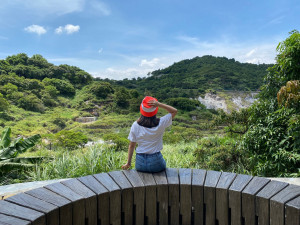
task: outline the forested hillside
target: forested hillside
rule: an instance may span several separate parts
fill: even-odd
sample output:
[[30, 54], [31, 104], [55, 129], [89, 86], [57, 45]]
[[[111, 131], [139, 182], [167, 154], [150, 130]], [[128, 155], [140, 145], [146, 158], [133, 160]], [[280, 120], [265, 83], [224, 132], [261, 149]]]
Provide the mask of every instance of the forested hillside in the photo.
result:
[[267, 64], [263, 64], [259, 65], [247, 63], [241, 63], [233, 59], [229, 59], [225, 57], [203, 56], [185, 60], [175, 63], [167, 68], [154, 71], [145, 78], [141, 78], [129, 80], [116, 81], [117, 84], [130, 88], [135, 88], [141, 92], [146, 90], [161, 99], [165, 99], [175, 97], [195, 97], [211, 90], [257, 91], [260, 87], [266, 74], [266, 69], [273, 65]]

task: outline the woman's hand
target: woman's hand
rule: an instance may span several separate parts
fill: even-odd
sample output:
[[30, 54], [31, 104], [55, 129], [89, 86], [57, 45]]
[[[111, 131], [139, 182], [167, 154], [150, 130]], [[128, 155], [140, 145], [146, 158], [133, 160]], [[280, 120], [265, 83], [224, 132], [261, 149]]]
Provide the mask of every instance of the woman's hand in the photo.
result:
[[149, 106], [156, 107], [158, 106], [159, 102], [155, 100], [150, 100], [148, 103]]
[[122, 166], [123, 171], [124, 170], [128, 170], [131, 166], [130, 164], [126, 163], [126, 164]]

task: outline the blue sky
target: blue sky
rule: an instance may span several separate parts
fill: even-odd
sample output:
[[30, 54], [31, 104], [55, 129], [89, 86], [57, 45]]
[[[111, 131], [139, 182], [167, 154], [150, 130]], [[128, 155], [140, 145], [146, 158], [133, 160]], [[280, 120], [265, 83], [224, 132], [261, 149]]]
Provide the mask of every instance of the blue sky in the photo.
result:
[[213, 0], [209, 1], [196, 0], [94, 0], [1, 0], [0, 9], [0, 59], [4, 59], [11, 54], [25, 53], [29, 56], [40, 54], [45, 57], [48, 61], [57, 65], [66, 64], [77, 66], [96, 77], [118, 79], [137, 77], [144, 77], [149, 72], [160, 68], [164, 68], [178, 61], [204, 55], [224, 56], [230, 58], [234, 58], [240, 62], [261, 63], [274, 63], [277, 44], [285, 39], [290, 31], [294, 29], [300, 30], [300, 0], [294, 0], [226, 0]]

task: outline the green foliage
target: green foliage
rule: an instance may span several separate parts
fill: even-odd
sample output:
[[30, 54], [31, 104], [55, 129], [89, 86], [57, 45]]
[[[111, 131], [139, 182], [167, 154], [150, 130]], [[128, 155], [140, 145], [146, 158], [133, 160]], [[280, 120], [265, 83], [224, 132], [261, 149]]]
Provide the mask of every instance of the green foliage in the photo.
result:
[[[183, 110], [190, 111], [194, 110], [201, 105], [199, 102], [200, 101], [190, 99], [188, 98], [178, 97], [180, 98], [170, 98], [166, 100], [167, 104], [174, 106], [176, 108]], [[203, 104], [202, 107], [204, 107]]]
[[[248, 131], [244, 137], [242, 144], [242, 148], [247, 150], [249, 152], [250, 168], [254, 175], [271, 176], [294, 176], [299, 173], [300, 163], [300, 153], [299, 151], [300, 147], [298, 134], [300, 129], [299, 122], [294, 123], [291, 128], [291, 123], [293, 123], [293, 118], [295, 118], [295, 110], [293, 109], [281, 108], [275, 111], [273, 106], [269, 104], [264, 105], [265, 108], [258, 106], [254, 106], [252, 110], [260, 110], [259, 115], [265, 115], [255, 119], [255, 123], [250, 122], [250, 126]], [[252, 117], [256, 115], [252, 115]]]
[[15, 171], [26, 168], [34, 166], [34, 163], [40, 162], [41, 158], [42, 157], [17, 157], [19, 154], [24, 152], [33, 147], [40, 140], [41, 136], [37, 134], [38, 135], [31, 136], [25, 139], [22, 137], [20, 137], [12, 141], [10, 137], [11, 133], [11, 129], [8, 127], [2, 132], [2, 136], [0, 142], [0, 175], [3, 175], [5, 173]]
[[0, 112], [6, 111], [8, 109], [9, 105], [5, 98], [3, 98], [3, 96], [0, 92]]
[[45, 110], [45, 108], [42, 101], [35, 95], [33, 94], [27, 94], [29, 95], [24, 95], [24, 96], [18, 99], [18, 106], [26, 110], [34, 111], [39, 112], [44, 112]]
[[92, 84], [88, 86], [88, 90], [87, 91], [91, 93], [100, 98], [107, 98], [108, 95], [114, 92], [114, 91], [110, 83], [106, 82], [93, 82]]
[[[289, 84], [294, 81], [297, 83], [299, 78], [300, 70], [299, 60], [300, 56], [300, 35], [298, 31], [292, 31], [287, 39], [279, 44], [277, 48], [278, 54], [276, 58], [277, 62], [274, 66], [270, 68], [268, 73], [265, 78], [266, 84], [259, 96], [258, 102], [251, 107], [249, 122], [249, 129], [245, 135], [241, 146], [249, 155], [249, 163], [251, 172], [256, 175], [271, 176], [299, 176], [300, 172], [300, 145], [299, 138], [300, 130], [299, 117], [300, 111], [299, 102], [294, 102], [290, 104], [283, 105], [282, 102], [286, 102], [288, 94], [294, 94], [296, 98], [299, 93], [289, 92]], [[276, 93], [278, 93], [279, 105], [276, 98]], [[287, 87], [280, 87], [287, 84]]]
[[61, 94], [68, 95], [74, 95], [75, 93], [75, 89], [72, 84], [68, 81], [66, 80], [62, 80], [54, 78], [50, 79], [51, 78], [45, 78], [43, 81], [44, 85], [46, 86], [50, 86], [50, 85], [55, 87]]
[[299, 80], [300, 74], [300, 65], [299, 61], [300, 55], [300, 33], [295, 30], [290, 32], [290, 36], [286, 40], [282, 42], [277, 46], [277, 50], [278, 54], [276, 58], [276, 64], [268, 69], [268, 73], [264, 79], [266, 84], [263, 86], [261, 94], [260, 93], [261, 98], [275, 98], [277, 93], [283, 85], [284, 86], [288, 81], [295, 80]]
[[144, 93], [146, 90], [157, 97], [158, 99], [163, 100], [170, 98], [183, 97], [193, 98], [203, 94], [205, 89], [224, 90], [258, 90], [261, 85], [263, 78], [266, 74], [266, 70], [270, 65], [264, 64], [258, 65], [247, 63], [241, 63], [234, 60], [223, 57], [204, 56], [202, 57], [198, 57], [188, 60], [183, 60], [172, 65], [164, 69], [153, 71], [149, 77], [129, 80], [125, 79], [121, 81], [115, 81], [116, 84], [132, 89], [137, 89], [140, 93]]
[[126, 152], [116, 152], [111, 146], [105, 145], [94, 145], [87, 149], [83, 149], [79, 151], [70, 153], [71, 152], [65, 152], [57, 157], [52, 161], [48, 163], [44, 163], [31, 172], [31, 176], [33, 180], [44, 180], [64, 178], [68, 178], [77, 177], [99, 173], [103, 172], [107, 172], [120, 169], [124, 163], [126, 159]]
[[113, 133], [109, 133], [111, 134], [107, 134], [103, 135], [103, 138], [104, 140], [112, 142], [115, 146], [115, 150], [117, 151], [121, 151], [121, 150], [125, 151], [128, 150], [129, 142], [130, 141], [126, 138], [122, 137], [117, 134]]
[[73, 150], [79, 147], [79, 146], [83, 147], [88, 141], [88, 139], [86, 135], [85, 135], [81, 132], [77, 132], [69, 130], [63, 130], [55, 134], [56, 144], [59, 146], [61, 146], [68, 149]]
[[196, 157], [195, 163], [199, 166], [204, 169], [208, 169], [220, 171], [227, 171], [232, 172], [240, 170], [241, 166], [244, 163], [240, 161], [242, 158], [242, 152], [237, 149], [237, 143], [235, 139], [227, 137], [219, 137], [215, 136], [215, 137], [206, 138], [202, 138], [202, 139], [198, 141], [198, 146], [194, 153]]
[[130, 103], [129, 98], [130, 100], [130, 94], [125, 88], [121, 88], [117, 90], [115, 94], [115, 101], [117, 106], [123, 108], [128, 108]]

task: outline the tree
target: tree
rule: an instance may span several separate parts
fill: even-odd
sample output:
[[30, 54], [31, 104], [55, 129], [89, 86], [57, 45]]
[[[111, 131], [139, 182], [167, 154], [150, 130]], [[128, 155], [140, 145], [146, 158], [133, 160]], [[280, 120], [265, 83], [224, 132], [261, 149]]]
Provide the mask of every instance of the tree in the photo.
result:
[[104, 98], [105, 99], [109, 94], [114, 93], [114, 91], [110, 83], [106, 82], [93, 82], [89, 87], [89, 92], [93, 93], [96, 96], [100, 98]]
[[66, 148], [72, 150], [77, 148], [78, 147], [83, 147], [88, 141], [88, 140], [87, 136], [80, 132], [78, 132], [67, 130], [63, 130], [59, 132], [55, 134], [55, 135], [57, 142], [58, 145]]
[[300, 70], [299, 57], [300, 59], [300, 35], [298, 31], [292, 31], [287, 39], [279, 44], [277, 48], [278, 54], [276, 58], [276, 64], [272, 67], [268, 69], [268, 73], [265, 79], [266, 83], [263, 87], [258, 100], [250, 109], [249, 124], [249, 128], [244, 137], [241, 147], [248, 152], [250, 170], [254, 175], [271, 176], [300, 176], [300, 143], [299, 139], [300, 129], [300, 115], [299, 98], [297, 102], [291, 101], [298, 98], [299, 94], [299, 89], [297, 85], [299, 84]]
[[1, 93], [0, 94], [0, 112], [6, 111], [8, 109], [9, 105], [8, 103]]

